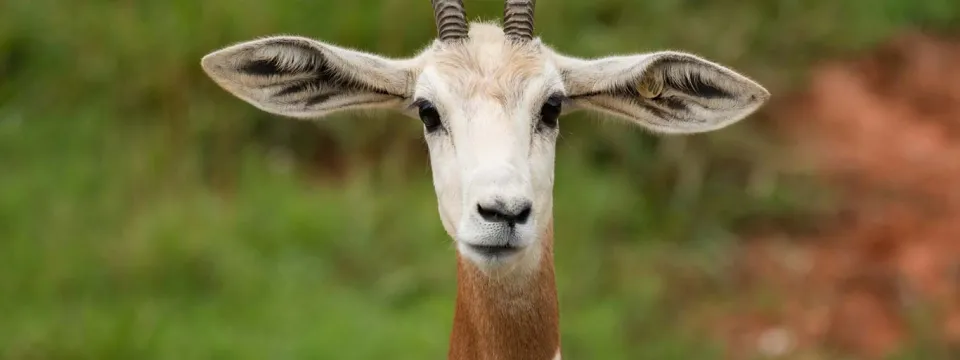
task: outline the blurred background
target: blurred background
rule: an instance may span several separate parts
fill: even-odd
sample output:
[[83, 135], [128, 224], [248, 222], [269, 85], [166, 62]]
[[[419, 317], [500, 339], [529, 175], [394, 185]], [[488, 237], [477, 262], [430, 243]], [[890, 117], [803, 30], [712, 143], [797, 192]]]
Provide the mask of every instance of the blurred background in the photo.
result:
[[[269, 116], [221, 90], [200, 71], [199, 59], [207, 53], [233, 43], [271, 34], [298, 34], [393, 57], [411, 56], [435, 36], [431, 7], [423, 0], [82, 0], [9, 0], [0, 2], [0, 359], [436, 359], [445, 358], [455, 295], [455, 253], [440, 225], [420, 123], [395, 115], [342, 114], [314, 123]], [[562, 118], [556, 174], [556, 257], [565, 359], [960, 359], [960, 64], [960, 2], [953, 0], [540, 0], [537, 11], [537, 32], [556, 49], [581, 58], [675, 48], [700, 54], [756, 79], [775, 94], [770, 104], [740, 124], [718, 132], [688, 137], [655, 137], [627, 124], [579, 114]], [[466, 0], [470, 18], [497, 19], [502, 13], [500, 1]]]

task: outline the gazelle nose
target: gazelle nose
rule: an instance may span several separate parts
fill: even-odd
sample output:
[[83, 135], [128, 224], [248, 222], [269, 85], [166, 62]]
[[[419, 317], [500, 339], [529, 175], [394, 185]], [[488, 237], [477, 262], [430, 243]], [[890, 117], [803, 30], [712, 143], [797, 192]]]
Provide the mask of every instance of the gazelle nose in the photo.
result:
[[527, 199], [513, 199], [506, 201], [499, 199], [488, 202], [481, 202], [477, 204], [477, 211], [484, 220], [494, 223], [506, 223], [512, 226], [516, 224], [524, 224], [529, 219], [532, 209], [532, 202]]

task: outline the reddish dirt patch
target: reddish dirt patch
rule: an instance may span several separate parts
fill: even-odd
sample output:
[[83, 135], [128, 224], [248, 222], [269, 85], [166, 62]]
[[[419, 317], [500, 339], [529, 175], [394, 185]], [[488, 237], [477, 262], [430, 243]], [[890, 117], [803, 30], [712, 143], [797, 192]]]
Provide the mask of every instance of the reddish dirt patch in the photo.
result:
[[814, 233], [768, 232], [751, 240], [737, 263], [744, 293], [774, 293], [768, 307], [760, 311], [755, 304], [743, 304], [720, 331], [731, 343], [736, 359], [763, 353], [795, 353], [801, 349], [828, 349], [869, 359], [882, 358], [921, 334], [938, 349], [927, 358], [948, 359], [948, 347], [960, 344], [960, 42], [914, 33], [901, 36], [856, 59], [828, 62], [816, 68], [805, 91], [768, 108], [778, 133], [785, 135], [802, 159], [812, 160], [815, 170], [839, 193], [840, 213], [822, 223]]

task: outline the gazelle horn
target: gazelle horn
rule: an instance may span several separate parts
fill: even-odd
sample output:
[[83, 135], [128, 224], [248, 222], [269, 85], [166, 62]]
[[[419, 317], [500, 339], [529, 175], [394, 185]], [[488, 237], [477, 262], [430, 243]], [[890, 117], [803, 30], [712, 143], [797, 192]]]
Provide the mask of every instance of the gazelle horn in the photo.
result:
[[468, 34], [466, 19], [466, 15], [462, 0], [431, 0], [434, 12], [438, 35], [438, 38], [442, 41], [449, 41], [467, 38]]
[[534, 27], [534, 18], [535, 0], [506, 0], [504, 10], [503, 27], [506, 37], [513, 40], [523, 42], [532, 40]]

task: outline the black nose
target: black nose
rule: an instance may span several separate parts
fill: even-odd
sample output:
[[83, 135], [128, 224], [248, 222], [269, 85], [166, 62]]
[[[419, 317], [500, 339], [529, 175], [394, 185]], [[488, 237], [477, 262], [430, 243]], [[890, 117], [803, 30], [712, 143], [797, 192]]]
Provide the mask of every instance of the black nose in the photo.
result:
[[532, 203], [528, 200], [513, 201], [508, 203], [498, 200], [490, 204], [477, 204], [477, 210], [482, 218], [489, 222], [515, 224], [525, 224], [531, 213], [532, 207]]

